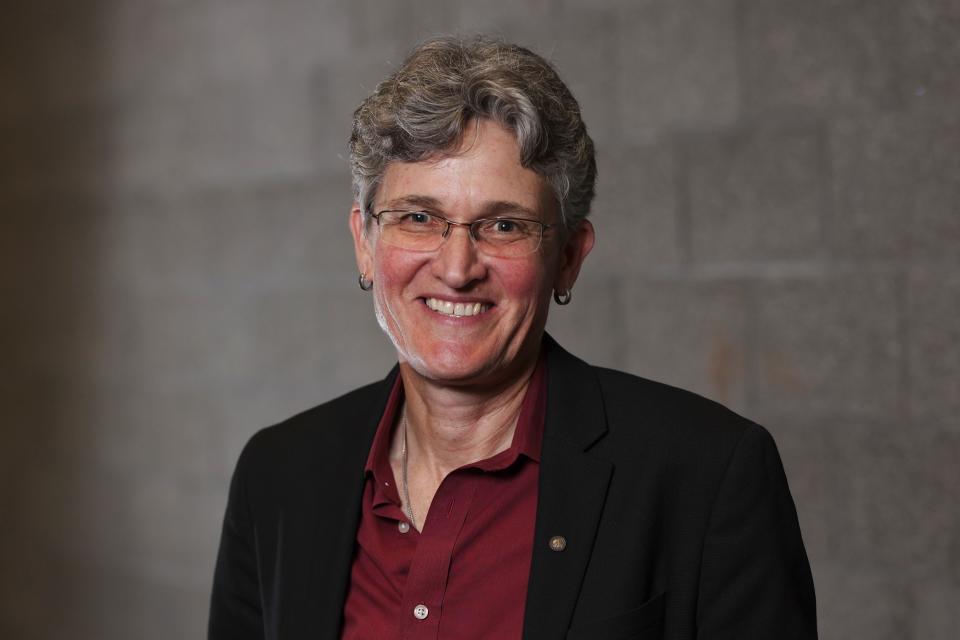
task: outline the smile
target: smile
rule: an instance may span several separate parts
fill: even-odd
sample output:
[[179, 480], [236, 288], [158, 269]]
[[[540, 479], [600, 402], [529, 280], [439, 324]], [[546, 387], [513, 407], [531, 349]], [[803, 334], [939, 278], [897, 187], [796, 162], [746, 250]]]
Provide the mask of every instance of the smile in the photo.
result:
[[462, 317], [478, 315], [487, 311], [490, 307], [490, 305], [478, 302], [456, 303], [449, 301], [440, 300], [435, 298], [426, 298], [425, 303], [427, 307], [436, 312], [447, 316]]

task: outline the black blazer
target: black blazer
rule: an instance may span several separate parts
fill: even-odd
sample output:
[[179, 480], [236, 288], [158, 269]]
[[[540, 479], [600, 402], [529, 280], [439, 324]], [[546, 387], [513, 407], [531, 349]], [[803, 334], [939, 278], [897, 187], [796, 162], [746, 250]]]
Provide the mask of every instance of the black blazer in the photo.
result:
[[[776, 448], [769, 432], [715, 403], [685, 391], [581, 362], [547, 338], [548, 395], [532, 565], [525, 610], [524, 639], [816, 639], [814, 589], [794, 506]], [[385, 380], [357, 390], [255, 434], [242, 452], [232, 481], [214, 580], [208, 636], [213, 640], [319, 640], [338, 637], [360, 512], [365, 460], [397, 371], [396, 367]], [[551, 551], [547, 541], [558, 534], [568, 541], [564, 551]]]

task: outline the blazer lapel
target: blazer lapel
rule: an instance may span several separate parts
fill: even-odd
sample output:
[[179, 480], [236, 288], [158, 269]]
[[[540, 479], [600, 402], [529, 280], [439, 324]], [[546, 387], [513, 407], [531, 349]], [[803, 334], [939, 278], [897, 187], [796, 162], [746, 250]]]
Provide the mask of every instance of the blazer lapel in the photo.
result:
[[596, 375], [589, 365], [573, 357], [546, 335], [544, 347], [548, 349], [548, 402], [541, 462], [538, 503], [531, 571], [525, 611], [524, 638], [534, 640], [563, 638], [569, 626], [592, 549], [612, 472], [612, 463], [591, 456], [585, 451], [607, 432], [604, 407]]
[[[338, 638], [361, 510], [364, 481], [364, 468], [375, 431], [398, 371], [396, 366], [379, 387], [357, 400], [339, 418], [339, 424], [316, 425], [318, 436], [311, 457], [310, 469], [295, 481], [305, 487], [302, 502], [281, 516], [280, 547], [278, 551], [278, 572], [282, 577], [277, 583], [282, 592], [276, 602], [283, 603], [277, 637], [311, 639]], [[287, 524], [284, 520], [300, 521]]]

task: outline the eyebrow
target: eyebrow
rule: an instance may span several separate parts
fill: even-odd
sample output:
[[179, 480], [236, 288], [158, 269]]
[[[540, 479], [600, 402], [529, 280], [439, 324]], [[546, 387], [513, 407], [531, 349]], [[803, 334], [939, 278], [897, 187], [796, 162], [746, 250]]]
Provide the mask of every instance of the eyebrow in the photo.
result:
[[407, 195], [390, 201], [384, 204], [383, 210], [393, 210], [406, 207], [419, 208], [431, 208], [435, 209], [440, 208], [439, 200], [429, 196], [421, 195]]
[[[532, 219], [537, 221], [541, 217], [536, 211], [513, 201], [494, 201], [485, 204], [482, 209], [481, 218], [507, 214], [512, 215], [518, 215]], [[383, 210], [393, 210], [406, 207], [442, 210], [443, 208], [439, 200], [430, 196], [413, 194], [391, 200], [385, 204]]]
[[506, 214], [516, 214], [536, 220], [540, 219], [541, 215], [537, 212], [516, 202], [508, 201], [498, 201], [487, 204], [484, 208], [484, 216], [492, 216]]

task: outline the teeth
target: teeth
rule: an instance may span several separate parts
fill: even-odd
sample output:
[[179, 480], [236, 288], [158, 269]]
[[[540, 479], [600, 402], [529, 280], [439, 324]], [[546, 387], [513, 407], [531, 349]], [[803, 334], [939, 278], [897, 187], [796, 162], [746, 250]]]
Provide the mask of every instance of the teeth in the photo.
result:
[[488, 310], [489, 306], [478, 302], [474, 303], [455, 303], [448, 301], [444, 301], [433, 298], [427, 298], [425, 301], [427, 306], [434, 311], [447, 315], [458, 317], [463, 317], [477, 315]]

